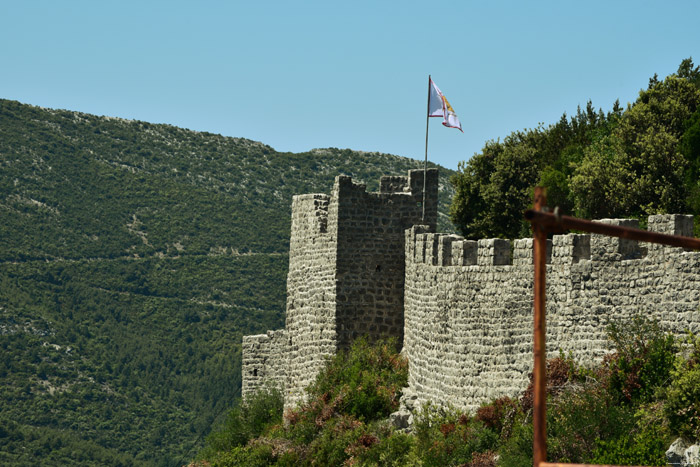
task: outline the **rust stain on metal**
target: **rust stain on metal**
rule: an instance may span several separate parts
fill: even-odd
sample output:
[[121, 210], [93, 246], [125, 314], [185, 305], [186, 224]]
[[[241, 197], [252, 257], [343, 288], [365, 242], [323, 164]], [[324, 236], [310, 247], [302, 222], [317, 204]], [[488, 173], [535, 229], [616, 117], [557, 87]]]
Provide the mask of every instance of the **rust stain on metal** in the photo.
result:
[[[533, 400], [533, 426], [534, 430], [533, 457], [535, 467], [546, 459], [546, 357], [545, 338], [546, 334], [545, 307], [546, 248], [547, 234], [546, 228], [534, 222], [532, 224], [534, 239], [533, 245], [534, 251], [534, 355], [533, 378], [534, 385]], [[543, 188], [537, 187], [535, 191], [535, 198], [534, 209], [538, 213], [546, 207], [546, 195]]]

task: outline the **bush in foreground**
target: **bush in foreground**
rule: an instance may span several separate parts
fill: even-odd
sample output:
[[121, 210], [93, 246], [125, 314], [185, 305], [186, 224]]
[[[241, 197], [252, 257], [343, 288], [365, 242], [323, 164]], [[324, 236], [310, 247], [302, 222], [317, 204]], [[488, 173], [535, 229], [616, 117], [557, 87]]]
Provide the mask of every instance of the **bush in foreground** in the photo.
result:
[[[412, 435], [397, 431], [387, 421], [389, 414], [397, 409], [401, 389], [407, 382], [407, 364], [397, 353], [393, 341], [371, 345], [360, 339], [349, 350], [334, 357], [307, 392], [307, 404], [285, 414], [285, 424], [281, 423], [281, 398], [275, 407], [275, 416], [253, 407], [270, 395], [261, 394], [232, 413], [223, 433], [211, 435], [207, 457], [216, 466], [296, 465], [414, 466], [515, 467], [532, 465], [532, 386], [517, 399], [504, 397], [483, 405], [472, 415], [448, 407], [426, 406], [416, 415]], [[700, 434], [700, 338], [691, 335], [684, 353], [678, 354], [677, 341], [655, 323], [641, 320], [611, 324], [608, 331], [613, 351], [599, 364], [588, 369], [563, 355], [548, 361], [547, 416], [548, 457], [549, 461], [597, 464], [665, 465], [665, 451], [676, 436], [697, 440]]]
[[386, 421], [390, 413], [397, 410], [402, 389], [407, 383], [408, 371], [406, 361], [397, 353], [395, 340], [386, 340], [372, 345], [362, 338], [355, 341], [349, 350], [340, 352], [331, 359], [312, 385], [307, 390], [307, 402], [297, 409], [285, 412], [283, 425], [281, 399], [275, 399], [271, 405], [275, 414], [258, 407], [258, 401], [264, 406], [266, 399], [279, 396], [264, 393], [257, 395], [239, 409], [232, 412], [223, 430], [211, 436], [206, 450], [199, 456], [208, 459], [216, 466], [261, 465], [326, 465], [361, 464], [405, 465], [407, 448], [412, 442], [409, 436], [397, 436]]
[[688, 355], [677, 358], [675, 365], [671, 373], [671, 381], [665, 394], [667, 399], [664, 407], [664, 411], [670, 422], [672, 429], [679, 435], [687, 439], [700, 440], [700, 337], [690, 334], [688, 338]]
[[222, 428], [212, 433], [206, 440], [206, 446], [199, 457], [211, 457], [218, 453], [231, 452], [243, 452], [240, 448], [244, 446], [251, 440], [260, 436], [272, 426], [282, 424], [283, 397], [279, 390], [272, 388], [266, 388], [256, 393], [241, 403], [229, 413]]

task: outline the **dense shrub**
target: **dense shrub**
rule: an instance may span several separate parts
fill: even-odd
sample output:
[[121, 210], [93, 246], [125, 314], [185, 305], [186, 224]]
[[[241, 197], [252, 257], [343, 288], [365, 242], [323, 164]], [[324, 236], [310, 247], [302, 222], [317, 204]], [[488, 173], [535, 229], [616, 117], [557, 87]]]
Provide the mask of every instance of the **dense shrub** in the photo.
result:
[[[396, 351], [396, 343], [393, 339], [371, 344], [362, 338], [355, 341], [349, 350], [340, 352], [330, 359], [315, 381], [307, 390], [307, 402], [297, 409], [285, 413], [285, 424], [281, 424], [282, 402], [277, 392], [261, 392], [232, 412], [223, 431], [211, 436], [209, 442], [210, 450], [201, 456], [220, 466], [255, 465], [340, 465], [359, 462], [371, 465], [403, 465], [412, 443], [408, 437], [393, 437], [394, 431], [385, 421], [398, 406], [401, 388], [407, 384], [407, 363]], [[226, 451], [225, 455], [216, 454], [217, 449]]]
[[225, 451], [245, 445], [248, 441], [261, 435], [270, 427], [282, 423], [283, 399], [282, 394], [276, 388], [266, 388], [256, 393], [241, 403], [229, 413], [223, 427], [209, 435], [206, 448], [202, 455], [219, 451]]
[[406, 433], [398, 432], [389, 432], [381, 436], [377, 442], [359, 454], [357, 458], [360, 465], [378, 465], [390, 467], [410, 467], [422, 465], [419, 457], [415, 449], [415, 437]]
[[359, 338], [352, 345], [351, 350], [339, 352], [318, 376], [314, 384], [309, 387], [307, 392], [312, 402], [322, 400], [324, 407], [330, 404], [334, 409], [356, 417], [361, 420], [375, 420], [386, 416], [397, 409], [401, 390], [407, 384], [408, 370], [407, 361], [396, 352], [397, 345], [395, 340], [387, 340], [371, 346], [365, 338]]
[[[614, 351], [597, 367], [592, 369], [582, 368], [570, 359], [560, 356], [547, 362], [547, 427], [548, 459], [552, 461], [609, 464], [663, 465], [665, 451], [672, 440], [669, 424], [663, 419], [663, 401], [656, 400], [668, 382], [677, 347], [672, 336], [663, 332], [657, 323], [640, 318], [610, 324], [607, 331]], [[499, 450], [501, 466], [531, 465], [533, 435], [530, 415], [533, 388], [532, 381], [521, 399], [523, 414], [516, 418], [510, 437], [503, 442]]]
[[672, 437], [667, 422], [663, 418], [663, 411], [660, 407], [661, 403], [657, 403], [639, 409], [635, 414], [635, 423], [628, 433], [621, 433], [616, 437], [598, 440], [594, 451], [588, 462], [599, 464], [637, 465], [654, 466], [666, 466], [665, 452], [672, 441]]
[[508, 397], [502, 397], [488, 404], [482, 405], [477, 411], [475, 418], [497, 434], [501, 435], [502, 438], [509, 438], [513, 424], [521, 408], [518, 402]]
[[430, 466], [469, 465], [476, 454], [487, 452], [496, 448], [500, 435], [480, 421], [454, 409], [438, 407], [427, 405], [421, 412], [417, 418], [414, 429], [416, 438], [416, 448], [422, 465]]
[[616, 439], [628, 433], [634, 426], [634, 412], [628, 405], [615, 405], [606, 390], [594, 381], [590, 383], [562, 393], [548, 403], [547, 422], [548, 448], [549, 459], [565, 462], [585, 462], [595, 447], [598, 440]]
[[608, 335], [613, 344], [615, 352], [606, 359], [603, 368], [611, 394], [615, 395], [620, 403], [633, 401], [648, 402], [653, 399], [657, 388], [662, 387], [669, 381], [670, 373], [674, 363], [677, 349], [673, 336], [662, 332], [658, 323], [642, 318], [635, 318], [629, 321], [617, 322], [611, 322], [608, 326]]
[[[335, 356], [308, 391], [308, 403], [284, 415], [288, 424], [264, 425], [263, 436], [230, 450], [224, 455], [212, 456], [214, 465], [228, 466], [249, 465], [268, 465], [299, 466], [310, 465], [516, 467], [532, 465], [532, 383], [519, 399], [503, 397], [483, 405], [472, 416], [448, 407], [424, 406], [416, 415], [412, 434], [397, 432], [385, 419], [397, 406], [400, 389], [407, 382], [406, 362], [396, 353], [393, 341], [372, 345], [361, 339], [348, 351]], [[607, 328], [613, 352], [600, 364], [590, 369], [561, 354], [547, 362], [547, 425], [548, 461], [598, 464], [665, 465], [665, 451], [677, 435], [698, 440], [700, 421], [700, 339], [691, 335], [686, 351], [677, 356], [675, 339], [662, 331], [657, 323], [642, 319], [613, 323]]]
[[[566, 386], [570, 379], [581, 377], [576, 373], [577, 367], [571, 358], [566, 358], [563, 354], [558, 357], [546, 361], [546, 373], [547, 377], [546, 384], [546, 393], [547, 397], [555, 396], [567, 387]], [[530, 382], [520, 401], [523, 410], [527, 412], [533, 408], [534, 384], [533, 374], [529, 373]]]
[[506, 467], [529, 467], [533, 465], [533, 426], [530, 419], [521, 416], [514, 424], [511, 436], [502, 443], [498, 448], [499, 458], [499, 465]]
[[[549, 461], [602, 464], [643, 465], [664, 465], [664, 453], [672, 440], [668, 426], [659, 418], [662, 413], [659, 403], [635, 411], [635, 407], [629, 403], [620, 404], [601, 382], [591, 377], [587, 381], [571, 384], [555, 396], [549, 398], [547, 414], [547, 439], [548, 457]], [[532, 445], [533, 439], [532, 422], [529, 416], [521, 414], [514, 424], [511, 435], [499, 446], [499, 465], [511, 467], [532, 465]]]
[[272, 448], [269, 446], [258, 446], [247, 448], [237, 446], [228, 451], [220, 452], [211, 462], [211, 467], [256, 467], [269, 466], [272, 458]]
[[353, 456], [359, 454], [363, 448], [370, 447], [378, 441], [377, 437], [372, 434], [368, 426], [351, 416], [338, 414], [326, 422], [315, 439], [310, 444], [306, 463], [310, 465], [329, 466], [341, 466]]
[[688, 340], [690, 345], [688, 357], [681, 356], [677, 360], [674, 368], [671, 372], [672, 379], [666, 393], [667, 400], [665, 407], [665, 413], [668, 418], [673, 432], [688, 439], [699, 440], [700, 436], [700, 337], [691, 334]]

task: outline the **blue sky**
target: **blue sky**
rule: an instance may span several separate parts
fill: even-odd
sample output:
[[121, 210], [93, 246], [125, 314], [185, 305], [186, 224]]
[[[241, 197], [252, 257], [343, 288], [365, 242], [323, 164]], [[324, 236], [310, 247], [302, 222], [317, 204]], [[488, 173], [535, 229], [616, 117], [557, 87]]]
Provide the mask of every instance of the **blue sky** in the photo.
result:
[[487, 140], [506, 137], [512, 131], [556, 122], [564, 111], [571, 115], [591, 98], [594, 105], [608, 111], [618, 97], [623, 105], [633, 100], [655, 72], [661, 77], [675, 72], [681, 60], [690, 56], [700, 64], [700, 1], [477, 2], [473, 1], [430, 2], [344, 1], [189, 2], [175, 1], [0, 1], [0, 97], [30, 104], [160, 123], [261, 141], [280, 151], [300, 152], [324, 146], [390, 153], [423, 160], [424, 155], [427, 78], [430, 73], [458, 114], [465, 132], [441, 127], [439, 118], [430, 119], [429, 159], [452, 169], [481, 149]]

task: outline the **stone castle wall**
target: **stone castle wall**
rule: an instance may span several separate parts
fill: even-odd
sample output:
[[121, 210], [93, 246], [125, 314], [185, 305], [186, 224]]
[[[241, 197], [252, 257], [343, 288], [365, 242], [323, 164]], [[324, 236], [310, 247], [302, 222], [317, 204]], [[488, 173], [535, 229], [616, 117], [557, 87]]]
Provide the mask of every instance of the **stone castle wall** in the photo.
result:
[[[364, 185], [355, 183], [347, 176], [337, 176], [331, 195], [315, 194], [295, 196], [293, 200], [289, 271], [287, 281], [286, 340], [284, 352], [277, 352], [279, 341], [268, 338], [269, 334], [245, 337], [243, 351], [243, 397], [269, 382], [284, 390], [285, 407], [291, 407], [303, 401], [303, 389], [313, 381], [327, 357], [348, 346], [357, 336], [366, 335], [373, 339], [383, 336], [395, 336], [400, 342], [403, 337], [403, 306], [405, 229], [424, 221], [434, 229], [437, 221], [437, 169], [427, 171], [425, 221], [422, 217], [423, 171], [410, 171], [408, 177], [382, 177], [378, 193], [367, 193]], [[276, 379], [267, 378], [272, 374], [277, 375]]]
[[[532, 366], [533, 302], [533, 274], [532, 239], [521, 239], [513, 242], [497, 239], [466, 241], [459, 237], [429, 233], [427, 227], [417, 226], [407, 231], [404, 353], [409, 361], [409, 392], [417, 396], [417, 402], [450, 403], [461, 408], [474, 410], [482, 403], [501, 396], [513, 396], [525, 389]], [[590, 362], [603, 356], [608, 348], [605, 329], [609, 319], [624, 319], [639, 315], [659, 320], [664, 328], [680, 334], [689, 329], [700, 330], [700, 253], [656, 245], [640, 245], [632, 241], [602, 236], [569, 234], [553, 236], [547, 268], [547, 352], [556, 356], [560, 349], [582, 362]], [[664, 233], [689, 236], [692, 232], [692, 216], [650, 216], [648, 228]], [[618, 225], [637, 225], [633, 220], [603, 220]]]
[[285, 330], [269, 331], [265, 334], [243, 337], [242, 348], [242, 365], [244, 369], [242, 381], [242, 392], [246, 394], [252, 394], [260, 390], [265, 389], [267, 385], [278, 388], [283, 388], [287, 380], [287, 371], [289, 362], [287, 349], [288, 345], [287, 334]]
[[311, 383], [316, 373], [322, 368], [326, 356], [334, 354], [337, 347], [335, 294], [336, 268], [337, 219], [338, 215], [337, 203], [331, 203], [331, 196], [324, 194], [294, 196], [292, 206], [292, 219], [290, 245], [290, 258], [287, 285], [286, 329], [288, 338], [287, 361], [274, 364], [287, 364], [287, 379], [281, 389], [285, 387], [285, 400], [291, 405], [297, 404], [305, 387]]
[[[371, 341], [382, 336], [394, 336], [401, 342], [403, 338], [404, 320], [404, 277], [405, 231], [413, 225], [421, 223], [423, 171], [411, 171], [409, 177], [382, 177], [379, 193], [366, 193], [364, 185], [354, 184], [349, 177], [338, 177], [334, 196], [339, 205], [337, 255], [337, 309], [339, 346], [346, 349], [355, 338], [365, 334]], [[437, 197], [426, 205], [426, 217], [434, 230], [437, 220]], [[437, 170], [433, 169], [428, 172], [428, 188], [437, 196]]]
[[[471, 411], [487, 400], [502, 396], [515, 396], [526, 387], [532, 364], [533, 304], [533, 251], [531, 238], [510, 241], [501, 239], [465, 240], [456, 235], [434, 234], [437, 217], [437, 170], [428, 171], [426, 221], [421, 220], [423, 171], [410, 171], [408, 177], [383, 177], [378, 193], [367, 193], [364, 185], [353, 183], [349, 177], [337, 176], [332, 193], [295, 196], [293, 202], [285, 329], [256, 336], [246, 336], [243, 341], [243, 397], [270, 383], [283, 390], [287, 409], [304, 401], [304, 388], [312, 383], [327, 358], [350, 344], [357, 336], [397, 336], [409, 361], [409, 387], [406, 392], [415, 395], [418, 402], [448, 403]], [[677, 333], [700, 330], [700, 253], [597, 235], [555, 235], [548, 245], [547, 286], [547, 349], [551, 357], [561, 350], [586, 363], [601, 358], [608, 350], [605, 329], [610, 319], [640, 315], [657, 319], [667, 329]], [[692, 216], [666, 215], [649, 217], [649, 230], [687, 236], [692, 234]], [[638, 221], [609, 219], [602, 222], [636, 227]]]

